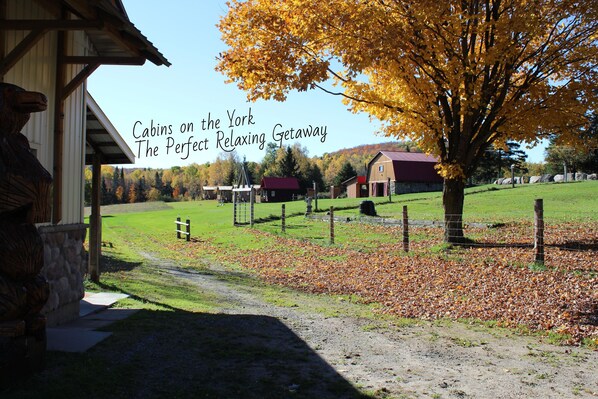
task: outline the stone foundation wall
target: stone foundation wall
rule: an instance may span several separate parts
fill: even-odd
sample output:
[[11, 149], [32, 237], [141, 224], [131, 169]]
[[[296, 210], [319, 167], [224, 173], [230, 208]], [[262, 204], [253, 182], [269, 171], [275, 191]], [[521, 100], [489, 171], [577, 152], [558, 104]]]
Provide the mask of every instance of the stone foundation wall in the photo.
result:
[[443, 191], [443, 183], [428, 183], [406, 182], [397, 182], [391, 181], [391, 192], [396, 195], [400, 194], [415, 193], [422, 192]]
[[87, 254], [83, 246], [86, 237], [87, 225], [83, 224], [72, 224], [66, 225], [40, 226], [38, 230], [44, 242], [44, 266], [41, 273], [50, 283], [50, 297], [41, 312], [47, 316], [49, 326], [58, 325], [76, 319], [79, 314], [79, 301], [84, 297], [83, 278], [88, 268]]

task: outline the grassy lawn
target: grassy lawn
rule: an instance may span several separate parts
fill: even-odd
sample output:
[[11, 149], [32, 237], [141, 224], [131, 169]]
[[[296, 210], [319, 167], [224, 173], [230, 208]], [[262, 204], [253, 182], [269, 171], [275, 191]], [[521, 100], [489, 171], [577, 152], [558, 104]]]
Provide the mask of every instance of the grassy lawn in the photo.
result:
[[[489, 268], [488, 273], [505, 270], [515, 285], [507, 295], [514, 295], [517, 289], [532, 291], [535, 285], [519, 286], [528, 276], [520, 275], [528, 269], [543, 276], [556, 273], [555, 296], [558, 289], [574, 289], [582, 300], [584, 295], [577, 286], [564, 287], [558, 273], [582, 279], [580, 283], [592, 290], [598, 272], [594, 261], [598, 231], [598, 181], [589, 181], [564, 184], [544, 184], [509, 187], [487, 186], [467, 188], [464, 218], [466, 222], [482, 222], [504, 226], [499, 228], [466, 228], [466, 234], [477, 241], [473, 247], [448, 251], [442, 242], [442, 228], [410, 228], [410, 253], [402, 252], [402, 228], [352, 222], [335, 224], [335, 244], [330, 246], [329, 231], [325, 210], [334, 205], [336, 214], [359, 220], [358, 209], [361, 199], [318, 200], [322, 222], [304, 218], [305, 202], [299, 201], [286, 203], [286, 233], [281, 233], [280, 203], [260, 203], [255, 206], [256, 223], [253, 228], [232, 226], [232, 204], [219, 205], [216, 201], [185, 202], [155, 205], [156, 210], [146, 211], [147, 204], [128, 206], [128, 213], [111, 213], [108, 207], [103, 218], [103, 240], [114, 242], [114, 257], [127, 257], [128, 248], [142, 248], [146, 252], [192, 268], [201, 268], [206, 261], [218, 262], [260, 275], [265, 280], [315, 292], [331, 292], [337, 294], [355, 294], [366, 297], [368, 302], [383, 300], [375, 295], [371, 297], [364, 287], [354, 285], [342, 289], [314, 280], [313, 273], [327, 267], [331, 273], [347, 273], [353, 277], [357, 275], [350, 268], [364, 266], [363, 273], [368, 273], [367, 263], [363, 263], [366, 255], [372, 270], [385, 270], [388, 264], [416, 264], [420, 267], [463, 267], [469, 263]], [[442, 220], [441, 193], [420, 193], [394, 196], [391, 204], [384, 198], [375, 198], [378, 214], [384, 218], [400, 218], [403, 204], [408, 204], [410, 220]], [[546, 230], [547, 264], [540, 267], [533, 262], [533, 205], [536, 198], [544, 198]], [[191, 220], [192, 244], [175, 238], [174, 221], [177, 216]], [[436, 289], [454, 290], [452, 286], [437, 285]], [[240, 209], [240, 217], [248, 216], [249, 209]], [[385, 299], [389, 304], [397, 299], [393, 297]], [[549, 317], [561, 320], [556, 314]], [[349, 281], [341, 275], [341, 282]], [[542, 322], [549, 327], [553, 322]], [[455, 280], [452, 284], [463, 286]], [[566, 284], [578, 284], [567, 280]]]
[[[503, 237], [516, 237], [521, 219], [528, 225], [533, 219], [533, 199], [544, 198], [546, 223], [574, 229], [576, 240], [587, 247], [579, 260], [566, 251], [566, 265], [557, 264], [555, 258], [544, 268], [528, 268], [525, 261], [531, 249], [515, 248], [505, 253], [502, 248], [460, 249], [448, 252], [441, 242], [441, 228], [415, 228], [411, 230], [412, 252], [401, 252], [401, 228], [351, 223], [336, 223], [337, 240], [333, 246], [328, 243], [328, 223], [304, 218], [305, 202], [286, 203], [287, 234], [280, 234], [280, 204], [256, 204], [256, 217], [269, 221], [256, 224], [254, 228], [232, 226], [232, 204], [219, 205], [214, 201], [142, 204], [103, 208], [103, 241], [113, 244], [103, 248], [101, 285], [87, 283], [87, 291], [114, 291], [128, 293], [131, 298], [118, 302], [119, 307], [141, 309], [136, 315], [111, 327], [113, 337], [85, 354], [48, 353], [48, 370], [25, 383], [13, 382], [9, 389], [0, 390], [0, 397], [22, 398], [53, 397], [130, 397], [145, 391], [147, 397], [237, 397], [241, 391], [248, 398], [272, 398], [288, 396], [290, 386], [312, 386], [319, 391], [293, 393], [294, 397], [339, 397], [372, 398], [340, 378], [290, 331], [271, 318], [218, 315], [224, 298], [167, 272], [169, 265], [176, 265], [259, 292], [263, 299], [279, 306], [301, 306], [330, 316], [347, 315], [371, 318], [373, 329], [381, 319], [398, 326], [418, 323], [419, 313], [401, 311], [401, 294], [418, 299], [419, 306], [453, 320], [478, 321], [481, 325], [504, 326], [530, 332], [539, 331], [537, 327], [522, 326], [501, 320], [500, 302], [524, 308], [528, 314], [547, 312], [544, 321], [564, 317], [542, 303], [558, 304], [564, 291], [572, 303], [583, 303], [596, 287], [595, 244], [598, 216], [598, 181], [498, 188], [492, 185], [467, 189], [465, 221], [506, 222], [506, 227], [466, 233], [489, 238], [491, 243], [510, 242]], [[379, 215], [386, 218], [400, 218], [403, 204], [408, 204], [411, 220], [442, 219], [440, 192], [395, 196], [390, 204], [386, 198], [375, 198]], [[590, 347], [597, 347], [598, 340], [587, 338], [591, 330], [547, 324], [545, 335], [556, 342], [568, 342], [574, 334]], [[340, 209], [335, 213], [356, 219], [361, 199], [318, 200], [322, 216], [330, 206]], [[503, 291], [496, 304], [483, 305], [497, 311], [483, 316], [466, 311], [479, 302], [477, 287], [487, 285], [491, 292]], [[175, 239], [175, 217], [191, 220], [192, 243]], [[255, 362], [278, 373], [256, 381], [246, 366]], [[247, 326], [252, 343], [240, 342], [239, 332], [229, 327], [240, 323]], [[264, 328], [280, 331], [274, 343], [263, 335]], [[220, 273], [206, 268], [208, 262], [226, 265]], [[305, 361], [315, 365], [316, 375], [305, 375]], [[409, 290], [422, 286], [424, 293]], [[447, 312], [454, 307], [460, 312]]]

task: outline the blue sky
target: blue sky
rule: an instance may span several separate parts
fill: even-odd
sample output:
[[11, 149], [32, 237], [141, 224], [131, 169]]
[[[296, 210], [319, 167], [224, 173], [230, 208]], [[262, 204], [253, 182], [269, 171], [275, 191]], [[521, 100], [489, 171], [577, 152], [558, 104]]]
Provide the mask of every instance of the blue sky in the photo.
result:
[[[273, 101], [247, 102], [246, 95], [233, 84], [225, 84], [225, 76], [214, 70], [218, 53], [224, 50], [216, 24], [227, 8], [224, 0], [177, 0], [166, 3], [156, 0], [123, 0], [130, 19], [166, 57], [173, 65], [158, 67], [149, 62], [142, 66], [101, 66], [88, 80], [89, 91], [136, 155], [136, 167], [166, 167], [213, 161], [220, 153], [232, 148], [237, 141], [236, 153], [250, 161], [260, 161], [265, 153], [260, 142], [272, 142], [288, 130], [287, 139], [282, 141], [283, 146], [299, 142], [313, 156], [363, 144], [386, 142], [392, 139], [375, 134], [380, 124], [371, 121], [367, 115], [349, 113], [339, 98], [316, 90], [300, 93], [292, 93], [284, 103]], [[542, 161], [543, 149], [537, 148], [529, 152], [530, 161]], [[296, 138], [298, 129], [321, 133], [313, 136]], [[152, 126], [164, 135], [144, 138], [144, 128], [149, 134]]]

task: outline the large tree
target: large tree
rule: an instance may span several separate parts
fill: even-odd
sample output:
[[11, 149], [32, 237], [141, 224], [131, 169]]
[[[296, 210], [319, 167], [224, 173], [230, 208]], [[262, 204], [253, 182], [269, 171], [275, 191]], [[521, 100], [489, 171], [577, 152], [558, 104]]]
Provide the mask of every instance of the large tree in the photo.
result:
[[278, 172], [281, 177], [300, 177], [300, 169], [295, 158], [292, 148], [288, 146], [285, 151], [283, 156], [278, 163]]
[[350, 162], [346, 161], [341, 168], [341, 169], [338, 174], [337, 174], [333, 180], [333, 185], [335, 186], [339, 186], [345, 181], [349, 179], [357, 176], [357, 173], [355, 169]]
[[318, 88], [341, 96], [352, 111], [368, 113], [382, 122], [385, 135], [411, 139], [420, 149], [439, 158], [439, 170], [444, 178], [445, 241], [455, 243], [463, 241], [462, 219], [465, 179], [473, 173], [481, 156], [491, 143], [501, 147], [508, 140], [532, 143], [548, 135], [556, 135], [560, 141], [574, 145], [589, 128], [589, 116], [596, 110], [596, 95], [591, 90], [596, 85], [598, 6], [596, 1], [560, 0], [293, 0], [231, 0], [227, 14], [219, 23], [223, 40], [229, 47], [220, 57], [217, 68], [246, 91], [250, 100], [262, 98], [283, 101], [289, 91]]

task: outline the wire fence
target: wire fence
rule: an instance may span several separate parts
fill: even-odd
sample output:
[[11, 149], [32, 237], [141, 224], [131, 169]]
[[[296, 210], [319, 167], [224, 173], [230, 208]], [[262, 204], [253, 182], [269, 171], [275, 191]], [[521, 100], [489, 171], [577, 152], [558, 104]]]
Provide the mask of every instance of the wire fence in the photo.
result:
[[[557, 268], [591, 276], [598, 276], [598, 224], [593, 213], [576, 211], [574, 217], [567, 209], [560, 212], [551, 211], [548, 218], [532, 210], [524, 211], [514, 211], [507, 215], [488, 216], [479, 221], [467, 219], [463, 221], [463, 236], [454, 229], [446, 229], [444, 218], [437, 215], [428, 217], [420, 212], [413, 216], [408, 215], [408, 206], [403, 206], [402, 218], [390, 217], [365, 217], [350, 213], [337, 212], [335, 208], [320, 209], [307, 215], [302, 204], [287, 203], [283, 214], [283, 205], [257, 204], [253, 206], [254, 228], [274, 234], [318, 245], [325, 245], [339, 248], [351, 248], [363, 252], [384, 251], [399, 254], [406, 252], [410, 254], [442, 253], [447, 250], [446, 242], [460, 242], [459, 250], [452, 250], [456, 257], [461, 255], [472, 256], [489, 261], [496, 259], [507, 261], [510, 265], [543, 268]], [[238, 220], [250, 225], [251, 205], [247, 202], [242, 202], [238, 208]], [[458, 220], [462, 215], [447, 215], [450, 220]], [[542, 257], [538, 258], [538, 245], [542, 245]]]

